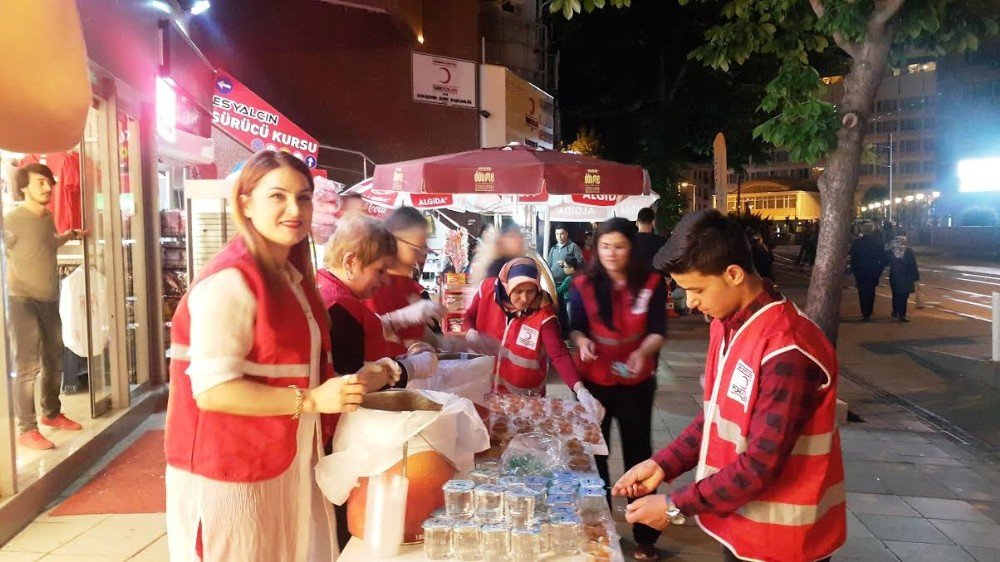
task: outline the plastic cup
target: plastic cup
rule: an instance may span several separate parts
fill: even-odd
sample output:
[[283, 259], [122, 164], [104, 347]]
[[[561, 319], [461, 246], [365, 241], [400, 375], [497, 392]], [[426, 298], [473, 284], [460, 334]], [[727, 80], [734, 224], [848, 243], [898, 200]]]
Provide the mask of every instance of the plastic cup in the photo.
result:
[[504, 498], [507, 522], [514, 527], [524, 527], [534, 525], [534, 514], [538, 496], [537, 492], [528, 489], [524, 487], [514, 487], [516, 488], [506, 490]]
[[574, 555], [578, 553], [582, 537], [581, 530], [581, 522], [579, 518], [573, 517], [560, 517], [552, 521], [552, 547], [554, 552], [558, 555]]
[[432, 518], [427, 520], [423, 523], [424, 537], [423, 549], [425, 557], [430, 560], [448, 560], [451, 556], [451, 538], [452, 526], [449, 522], [439, 519]]
[[511, 547], [511, 555], [510, 560], [513, 562], [537, 562], [541, 554], [541, 529], [538, 525], [531, 527], [521, 527], [512, 529], [510, 537]]
[[510, 550], [510, 536], [509, 527], [504, 523], [482, 525], [481, 531], [483, 556], [484, 562], [507, 562]]
[[444, 493], [445, 505], [445, 513], [446, 517], [452, 520], [457, 521], [468, 519], [473, 515], [473, 491], [475, 484], [469, 480], [450, 480], [444, 484], [442, 488]]
[[503, 520], [504, 516], [504, 495], [505, 489], [499, 485], [484, 484], [478, 486], [473, 490], [474, 500], [474, 518], [481, 524], [497, 523]]
[[462, 521], [455, 523], [452, 529], [452, 559], [466, 561], [477, 560], [482, 557], [481, 529], [479, 524], [473, 521]]

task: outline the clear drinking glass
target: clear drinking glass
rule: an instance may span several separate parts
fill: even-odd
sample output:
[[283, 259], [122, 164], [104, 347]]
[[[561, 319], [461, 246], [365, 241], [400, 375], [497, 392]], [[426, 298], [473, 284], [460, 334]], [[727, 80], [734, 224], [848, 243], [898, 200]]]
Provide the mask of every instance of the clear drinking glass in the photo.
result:
[[473, 515], [473, 491], [475, 484], [470, 480], [450, 480], [444, 484], [443, 488], [445, 503], [445, 513], [447, 518], [456, 521], [468, 519]]
[[530, 526], [534, 524], [534, 513], [538, 495], [535, 491], [523, 487], [507, 488], [504, 498], [506, 517], [509, 524], [514, 527]]
[[483, 554], [483, 558], [485, 562], [507, 562], [510, 550], [510, 539], [509, 528], [506, 523], [484, 524], [481, 529], [481, 538]]
[[558, 555], [575, 555], [579, 550], [580, 544], [582, 536], [581, 531], [582, 526], [579, 518], [575, 517], [560, 517], [552, 521], [552, 543], [553, 551]]
[[452, 555], [453, 559], [462, 561], [477, 560], [482, 557], [481, 529], [479, 524], [470, 520], [455, 523], [452, 529]]
[[477, 468], [469, 474], [469, 479], [477, 485], [482, 484], [497, 484], [499, 479], [499, 471], [495, 468]]
[[583, 551], [586, 557], [585, 560], [588, 562], [610, 562], [613, 558], [613, 551], [608, 543], [602, 539], [598, 541], [588, 541], [583, 547]]
[[584, 523], [591, 524], [600, 520], [609, 512], [605, 491], [603, 489], [591, 488], [586, 488], [578, 497], [579, 514]]
[[432, 560], [448, 560], [451, 556], [451, 531], [452, 527], [449, 522], [439, 519], [432, 518], [427, 520], [423, 523], [424, 537], [424, 543], [423, 550], [427, 559]]
[[503, 476], [499, 478], [498, 483], [503, 487], [508, 489], [518, 487], [525, 487], [525, 482], [523, 478], [518, 476]]
[[540, 543], [540, 549], [542, 553], [544, 553], [552, 550], [552, 537], [553, 531], [551, 517], [548, 515], [540, 515], [536, 517], [536, 524], [541, 528]]
[[504, 517], [504, 493], [505, 489], [499, 485], [484, 484], [475, 487], [473, 491], [474, 497], [474, 517], [480, 524], [495, 523], [502, 521]]
[[511, 547], [511, 556], [510, 558], [512, 562], [537, 562], [541, 554], [541, 529], [538, 525], [531, 527], [521, 527], [512, 529], [510, 537]]

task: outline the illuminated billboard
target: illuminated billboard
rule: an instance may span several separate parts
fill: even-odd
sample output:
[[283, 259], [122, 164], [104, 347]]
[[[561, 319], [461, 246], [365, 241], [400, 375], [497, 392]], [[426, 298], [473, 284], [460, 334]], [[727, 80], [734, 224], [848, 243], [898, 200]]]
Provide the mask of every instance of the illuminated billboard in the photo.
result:
[[969, 159], [959, 161], [957, 168], [959, 179], [959, 191], [966, 193], [991, 192], [1000, 191], [1000, 157]]

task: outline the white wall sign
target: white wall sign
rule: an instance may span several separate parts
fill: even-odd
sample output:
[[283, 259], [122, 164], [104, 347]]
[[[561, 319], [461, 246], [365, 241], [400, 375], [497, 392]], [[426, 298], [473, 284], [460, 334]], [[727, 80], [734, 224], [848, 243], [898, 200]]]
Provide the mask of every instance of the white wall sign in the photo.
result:
[[413, 100], [418, 102], [472, 108], [476, 108], [476, 66], [474, 62], [413, 52], [412, 57], [412, 76]]

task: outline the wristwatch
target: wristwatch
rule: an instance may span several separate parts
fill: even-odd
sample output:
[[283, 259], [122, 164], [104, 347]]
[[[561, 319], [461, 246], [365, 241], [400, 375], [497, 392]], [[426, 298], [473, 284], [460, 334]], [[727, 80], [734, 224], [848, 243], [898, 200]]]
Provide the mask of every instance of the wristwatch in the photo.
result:
[[686, 517], [672, 502], [668, 500], [666, 514], [667, 518], [671, 525], [683, 525], [686, 521]]

